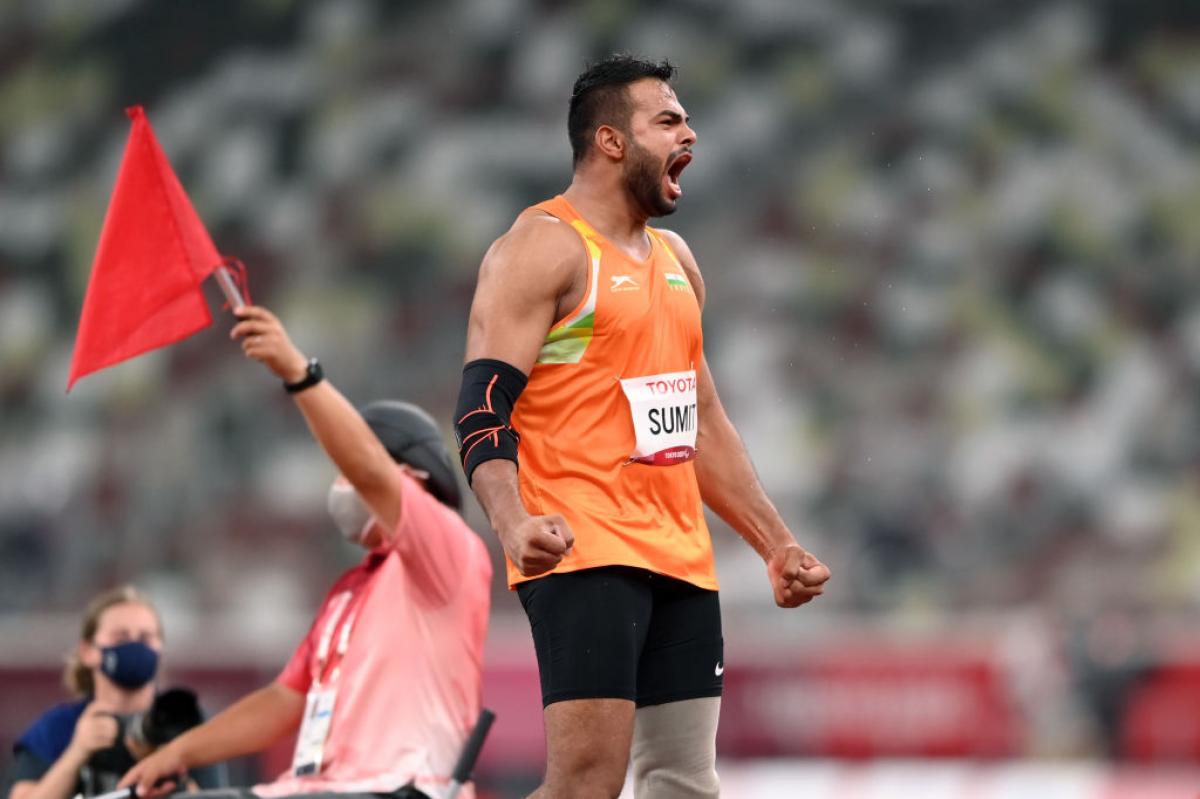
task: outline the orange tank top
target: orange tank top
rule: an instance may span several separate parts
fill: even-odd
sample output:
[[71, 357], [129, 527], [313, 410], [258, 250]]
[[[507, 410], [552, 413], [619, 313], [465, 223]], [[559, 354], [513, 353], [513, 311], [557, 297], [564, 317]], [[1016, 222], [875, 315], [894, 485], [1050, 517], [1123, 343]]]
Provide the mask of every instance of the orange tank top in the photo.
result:
[[[582, 302], [549, 330], [525, 388], [513, 408], [512, 423], [520, 435], [518, 477], [523, 504], [532, 514], [561, 514], [575, 533], [574, 549], [551, 573], [613, 565], [640, 567], [716, 591], [717, 585], [711, 542], [692, 461], [697, 427], [695, 382], [702, 356], [701, 318], [699, 304], [683, 268], [660, 233], [647, 227], [652, 249], [646, 261], [635, 261], [593, 229], [561, 195], [533, 207], [570, 225], [581, 235], [587, 255], [587, 286]], [[510, 587], [525, 580], [509, 561], [507, 571]]]

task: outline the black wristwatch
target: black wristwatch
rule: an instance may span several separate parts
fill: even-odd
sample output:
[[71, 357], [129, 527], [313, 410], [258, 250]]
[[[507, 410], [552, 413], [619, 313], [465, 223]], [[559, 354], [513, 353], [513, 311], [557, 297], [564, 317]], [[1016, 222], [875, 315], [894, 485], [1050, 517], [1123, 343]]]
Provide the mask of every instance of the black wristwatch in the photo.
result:
[[293, 394], [298, 393], [318, 384], [324, 379], [324, 374], [323, 369], [317, 358], [314, 357], [309, 359], [304, 377], [298, 381], [292, 383], [284, 382], [284, 387], [287, 392]]

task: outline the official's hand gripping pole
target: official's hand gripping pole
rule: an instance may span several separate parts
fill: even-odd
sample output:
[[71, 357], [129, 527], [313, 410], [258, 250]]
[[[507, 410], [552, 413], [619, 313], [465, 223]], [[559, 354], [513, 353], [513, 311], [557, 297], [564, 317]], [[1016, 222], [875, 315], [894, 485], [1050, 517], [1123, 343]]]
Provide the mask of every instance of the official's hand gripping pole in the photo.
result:
[[443, 799], [455, 799], [466, 782], [470, 781], [472, 772], [485, 739], [495, 719], [495, 714], [485, 707], [481, 712], [471, 734], [468, 738], [452, 773], [450, 786]]

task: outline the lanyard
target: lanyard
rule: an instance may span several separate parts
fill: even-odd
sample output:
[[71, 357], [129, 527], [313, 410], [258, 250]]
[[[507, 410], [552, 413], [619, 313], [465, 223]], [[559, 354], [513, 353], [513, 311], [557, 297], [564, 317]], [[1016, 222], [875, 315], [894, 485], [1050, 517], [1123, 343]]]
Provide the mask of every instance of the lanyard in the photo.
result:
[[[361, 605], [365, 598], [367, 586], [362, 585], [357, 592], [350, 590], [343, 591], [334, 597], [330, 604], [330, 610], [319, 642], [312, 674], [312, 681], [315, 687], [320, 687], [327, 675], [329, 685], [335, 683], [340, 675], [340, 663], [348, 650], [351, 634]], [[335, 665], [331, 674], [327, 674], [329, 665]], [[336, 662], [331, 659], [331, 647], [336, 658]], [[337, 640], [335, 649], [333, 642], [336, 634]]]

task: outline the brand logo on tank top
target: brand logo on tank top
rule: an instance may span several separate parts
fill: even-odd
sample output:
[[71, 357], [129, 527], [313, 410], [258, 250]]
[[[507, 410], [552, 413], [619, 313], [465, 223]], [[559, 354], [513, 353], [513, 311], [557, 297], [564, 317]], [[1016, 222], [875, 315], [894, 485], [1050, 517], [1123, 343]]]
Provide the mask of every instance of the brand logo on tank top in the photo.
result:
[[621, 291], [634, 291], [640, 289], [635, 280], [630, 275], [613, 275], [609, 277], [611, 280], [610, 291], [616, 292]]

